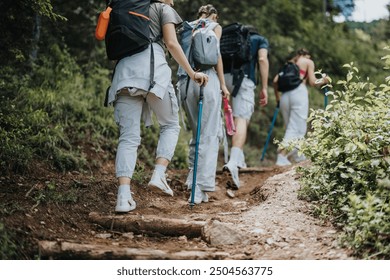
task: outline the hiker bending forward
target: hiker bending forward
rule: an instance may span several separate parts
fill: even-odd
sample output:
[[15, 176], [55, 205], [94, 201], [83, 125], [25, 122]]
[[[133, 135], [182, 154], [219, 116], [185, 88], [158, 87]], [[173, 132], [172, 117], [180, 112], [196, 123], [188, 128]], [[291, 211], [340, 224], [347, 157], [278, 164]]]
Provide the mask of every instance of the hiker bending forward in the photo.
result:
[[[266, 106], [268, 102], [268, 95], [267, 91], [268, 87], [269, 63], [268, 58], [268, 52], [269, 44], [267, 39], [259, 34], [253, 26], [247, 25], [250, 35], [250, 44], [251, 60], [242, 66], [242, 70], [244, 75], [241, 84], [237, 93], [232, 99], [232, 105], [234, 120], [236, 128], [236, 132], [232, 137], [232, 146], [228, 163], [223, 168], [224, 173], [228, 173], [230, 180], [229, 185], [236, 189], [240, 188], [239, 173], [239, 169], [247, 167], [243, 150], [247, 137], [247, 131], [251, 117], [254, 111], [256, 83], [257, 79], [256, 74], [256, 66], [259, 65], [259, 78], [261, 85], [259, 92], [259, 106]], [[225, 72], [225, 77], [228, 88], [232, 93], [234, 89], [236, 77], [234, 76], [239, 72], [231, 66], [233, 62], [224, 60]]]
[[164, 44], [173, 57], [196, 83], [207, 85], [208, 75], [201, 73], [195, 73], [188, 62], [176, 37], [176, 25], [183, 21], [172, 7], [174, 1], [170, 0], [166, 4], [159, 2], [150, 4], [150, 26], [152, 39], [162, 38], [153, 44], [154, 54], [154, 86], [148, 93], [150, 70], [150, 57], [151, 47], [141, 52], [122, 59], [117, 63], [111, 87], [109, 93], [109, 103], [114, 105], [114, 118], [119, 127], [120, 132], [115, 165], [119, 186], [115, 212], [128, 212], [136, 208], [136, 204], [131, 195], [130, 186], [137, 158], [137, 149], [141, 142], [140, 131], [141, 116], [146, 126], [151, 125], [151, 111], [155, 112], [160, 128], [159, 142], [157, 146], [155, 168], [148, 186], [169, 195], [174, 195], [167, 182], [165, 175], [167, 166], [174, 153], [180, 129], [178, 118], [178, 105], [174, 89], [171, 83], [171, 71], [165, 57]]
[[[218, 61], [216, 66], [204, 71], [209, 77], [208, 85], [204, 87], [203, 108], [202, 107], [200, 138], [198, 153], [198, 159], [194, 203], [198, 204], [202, 202], [208, 202], [208, 197], [207, 192], [215, 191], [217, 162], [218, 158], [219, 145], [222, 138], [222, 129], [221, 106], [222, 95], [228, 98], [230, 94], [225, 85], [223, 73], [223, 66], [218, 44], [217, 48], [218, 56]], [[198, 105], [200, 90], [199, 85], [190, 80], [188, 76], [179, 67], [178, 74], [178, 89], [180, 93], [180, 98], [187, 116], [188, 121], [192, 131], [192, 139], [190, 140], [189, 161], [189, 173], [185, 184], [191, 189], [193, 181], [193, 169], [195, 153], [196, 137], [198, 122]], [[200, 7], [198, 14], [198, 19], [188, 24], [193, 28], [190, 34], [198, 28], [212, 28], [219, 42], [222, 32], [222, 28], [217, 22], [218, 15], [216, 9], [211, 4]], [[188, 56], [190, 44], [183, 47]], [[189, 201], [192, 201], [190, 196]]]
[[[298, 65], [300, 74], [301, 84], [295, 89], [283, 92], [280, 98], [278, 86], [279, 75], [278, 74], [274, 77], [273, 82], [276, 99], [280, 104], [280, 108], [286, 129], [282, 142], [286, 143], [291, 140], [304, 138], [307, 130], [307, 121], [309, 110], [309, 101], [307, 85], [320, 87], [330, 82], [325, 76], [321, 79], [317, 79], [315, 76], [315, 66], [309, 52], [305, 49], [299, 49], [288, 57], [288, 61], [292, 62]], [[291, 165], [290, 157], [297, 163], [306, 159], [303, 155], [298, 156], [298, 152], [295, 148], [289, 154], [283, 149], [278, 149], [276, 165], [281, 166]]]

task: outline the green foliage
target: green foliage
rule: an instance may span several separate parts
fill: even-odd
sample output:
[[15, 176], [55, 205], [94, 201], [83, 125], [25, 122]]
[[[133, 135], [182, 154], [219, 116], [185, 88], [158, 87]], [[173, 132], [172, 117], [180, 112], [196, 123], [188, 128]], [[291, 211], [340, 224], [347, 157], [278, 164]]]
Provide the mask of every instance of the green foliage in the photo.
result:
[[0, 141], [0, 166], [2, 170], [11, 170], [16, 172], [20, 172], [26, 169], [33, 156], [41, 150], [43, 153], [50, 152], [50, 147], [58, 141], [55, 128], [52, 130], [48, 128], [50, 124], [47, 114], [41, 110], [31, 110], [29, 107], [24, 110], [20, 110], [15, 102], [4, 98], [3, 99], [3, 104], [7, 105], [0, 108], [0, 136], [1, 134]]
[[390, 255], [390, 206], [389, 193], [390, 184], [387, 184], [387, 191], [379, 190], [373, 194], [369, 193], [364, 197], [353, 194], [349, 195], [349, 204], [342, 209], [347, 213], [347, 218], [344, 235], [341, 240], [366, 259], [379, 258], [388, 259]]
[[[312, 129], [305, 140], [291, 145], [297, 145], [300, 151], [311, 160], [313, 165], [299, 169], [303, 186], [300, 193], [301, 197], [315, 201], [317, 214], [330, 219], [344, 229], [347, 245], [354, 249], [356, 254], [365, 257], [389, 258], [390, 254], [390, 213], [389, 209], [390, 195], [389, 179], [390, 169], [390, 159], [389, 155], [390, 143], [390, 80], [388, 76], [386, 83], [376, 86], [372, 83], [361, 79], [358, 75], [358, 69], [351, 63], [344, 66], [348, 69], [346, 79], [338, 82], [339, 89], [330, 93], [334, 98], [326, 109], [312, 110], [310, 117]], [[389, 56], [384, 57], [387, 70], [390, 64]]]
[[5, 227], [3, 223], [0, 222], [0, 259], [3, 260], [14, 260], [17, 256], [17, 245], [13, 242], [12, 237], [9, 232], [7, 232]]
[[53, 8], [50, 0], [22, 0], [18, 1], [8, 0], [3, 0], [0, 4], [0, 23], [2, 34], [0, 60], [3, 62], [7, 62], [11, 60], [14, 67], [23, 67], [19, 64], [29, 60], [32, 51], [36, 46], [37, 40], [39, 37], [40, 22], [43, 17], [53, 21], [65, 18], [53, 12]]
[[[97, 152], [102, 150], [113, 151], [115, 144], [117, 132], [117, 127], [113, 120], [111, 110], [103, 107], [105, 89], [109, 82], [109, 71], [96, 67], [88, 73], [88, 79], [80, 73], [80, 69], [66, 49], [62, 49], [55, 44], [47, 48], [52, 56], [42, 56], [36, 62], [34, 74], [30, 80], [26, 79], [19, 82], [15, 78], [12, 82], [12, 87], [6, 83], [6, 91], [1, 94], [2, 105], [0, 109], [0, 127], [1, 143], [0, 164], [1, 170], [8, 172], [17, 172], [28, 171], [33, 159], [50, 161], [53, 166], [60, 170], [68, 170], [79, 169], [87, 165], [85, 146]], [[7, 90], [16, 90], [11, 94], [7, 94]]]
[[188, 164], [189, 146], [188, 147], [189, 140], [191, 136], [189, 131], [186, 131], [182, 128], [179, 136], [178, 143], [177, 142], [175, 153], [170, 164], [170, 168], [177, 169], [184, 169], [188, 168]]
[[138, 159], [135, 168], [134, 173], [132, 179], [132, 181], [136, 181], [137, 183], [141, 185], [146, 184], [148, 179], [149, 179], [149, 175], [146, 168], [146, 164], [142, 161]]
[[153, 122], [155, 123], [151, 126], [146, 128], [142, 123], [141, 128], [141, 138], [142, 136], [141, 144], [138, 149], [138, 158], [139, 160], [144, 162], [146, 166], [151, 167], [155, 166], [154, 165], [155, 160], [156, 156], [155, 151], [157, 146], [159, 133], [159, 128], [156, 121]]
[[45, 187], [36, 192], [33, 198], [36, 203], [34, 207], [38, 205], [38, 204], [51, 203], [76, 203], [78, 199], [79, 195], [79, 189], [75, 187], [70, 188], [70, 189], [65, 191], [63, 190], [59, 190], [59, 186], [53, 181], [47, 181]]

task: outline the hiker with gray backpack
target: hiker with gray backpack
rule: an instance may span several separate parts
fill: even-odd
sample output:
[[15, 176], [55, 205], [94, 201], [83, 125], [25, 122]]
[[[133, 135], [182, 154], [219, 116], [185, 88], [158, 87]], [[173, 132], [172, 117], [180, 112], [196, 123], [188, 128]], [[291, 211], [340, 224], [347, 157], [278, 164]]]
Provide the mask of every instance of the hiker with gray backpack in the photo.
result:
[[[296, 139], [301, 139], [305, 137], [307, 129], [307, 120], [309, 112], [309, 99], [307, 85], [319, 87], [329, 83], [329, 80], [325, 74], [321, 79], [317, 79], [315, 75], [315, 65], [308, 50], [301, 48], [289, 55], [285, 64], [280, 69], [273, 79], [274, 90], [276, 99], [280, 107], [284, 122], [286, 128], [282, 143], [286, 143], [291, 140]], [[303, 155], [299, 155], [297, 149], [294, 149], [288, 153], [282, 148], [278, 148], [277, 155], [276, 166], [287, 166], [292, 164], [289, 158], [295, 162], [300, 162], [306, 159]], [[280, 97], [280, 91], [282, 94]]]
[[247, 131], [251, 117], [254, 111], [255, 105], [255, 91], [259, 79], [261, 82], [259, 93], [259, 106], [266, 106], [268, 102], [268, 74], [269, 70], [268, 51], [269, 47], [268, 40], [259, 34], [257, 30], [252, 26], [239, 23], [233, 23], [223, 27], [221, 42], [221, 50], [226, 82], [228, 88], [232, 93], [232, 106], [236, 132], [232, 137], [232, 145], [228, 162], [223, 167], [223, 172], [228, 175], [227, 187], [237, 190], [240, 186], [239, 175], [239, 169], [247, 167], [243, 149], [247, 136]]
[[209, 79], [207, 86], [201, 87], [192, 81], [189, 76], [185, 73], [181, 67], [178, 70], [178, 82], [177, 86], [182, 104], [187, 116], [187, 119], [192, 131], [192, 139], [190, 140], [189, 161], [189, 172], [187, 177], [186, 184], [191, 191], [189, 201], [191, 205], [209, 201], [207, 192], [215, 192], [217, 162], [219, 149], [219, 145], [222, 139], [222, 119], [221, 114], [222, 96], [229, 97], [230, 94], [226, 87], [223, 72], [223, 67], [219, 47], [219, 40], [221, 35], [222, 27], [217, 23], [218, 13], [214, 6], [209, 4], [200, 7], [198, 11], [198, 19], [191, 22], [184, 22], [182, 27], [179, 31], [181, 44], [193, 68], [208, 75]]
[[136, 203], [132, 196], [130, 186], [137, 158], [137, 150], [141, 140], [141, 118], [147, 127], [152, 124], [151, 111], [155, 114], [160, 127], [160, 134], [156, 152], [155, 169], [148, 185], [151, 189], [172, 196], [173, 192], [166, 181], [166, 169], [174, 153], [178, 138], [180, 129], [178, 117], [178, 107], [176, 95], [171, 80], [171, 70], [167, 62], [165, 48], [169, 51], [172, 56], [186, 72], [192, 81], [200, 85], [207, 86], [208, 78], [207, 74], [193, 71], [176, 37], [176, 26], [182, 22], [181, 18], [173, 8], [173, 0], [157, 1], [147, 1], [111, 0], [109, 4], [112, 9], [110, 13], [110, 20], [105, 38], [108, 58], [117, 60], [111, 85], [108, 90], [107, 103], [114, 106], [114, 118], [119, 127], [119, 138], [115, 163], [116, 175], [119, 185], [115, 211], [119, 213], [125, 213], [136, 209]]

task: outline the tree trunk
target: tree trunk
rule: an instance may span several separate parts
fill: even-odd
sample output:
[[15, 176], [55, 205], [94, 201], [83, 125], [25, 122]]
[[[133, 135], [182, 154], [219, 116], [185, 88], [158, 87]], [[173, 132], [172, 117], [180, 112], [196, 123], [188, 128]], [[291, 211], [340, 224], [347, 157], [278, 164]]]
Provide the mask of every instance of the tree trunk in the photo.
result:
[[41, 31], [41, 17], [37, 12], [35, 15], [35, 19], [33, 29], [32, 39], [33, 39], [31, 52], [30, 54], [30, 58], [33, 63], [36, 59], [37, 59], [39, 47], [39, 43]]

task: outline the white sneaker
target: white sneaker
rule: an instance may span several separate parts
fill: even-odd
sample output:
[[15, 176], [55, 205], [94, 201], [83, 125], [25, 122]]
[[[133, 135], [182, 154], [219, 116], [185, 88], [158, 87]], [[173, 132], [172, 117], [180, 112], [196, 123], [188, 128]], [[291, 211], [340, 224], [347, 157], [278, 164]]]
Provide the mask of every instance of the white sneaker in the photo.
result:
[[247, 168], [247, 166], [246, 162], [242, 161], [238, 163], [237, 166], [239, 169], [243, 169]]
[[[208, 202], [209, 200], [208, 196], [205, 192], [200, 190], [200, 189], [196, 184], [195, 190], [194, 203], [196, 204], [200, 204], [202, 202]], [[191, 202], [191, 196], [192, 198], [191, 194], [187, 202]]]
[[171, 188], [169, 186], [166, 180], [165, 175], [164, 173], [164, 176], [161, 176], [158, 172], [154, 171], [151, 179], [149, 183], [148, 182], [148, 186], [156, 188], [168, 195], [173, 196], [173, 192]]
[[223, 170], [224, 174], [225, 172], [229, 174], [229, 179], [227, 183], [234, 189], [239, 189], [240, 185], [239, 177], [238, 173], [238, 169], [237, 165], [233, 161], [229, 161], [226, 165], [223, 166]]
[[287, 166], [293, 164], [288, 160], [287, 156], [283, 156], [282, 154], [278, 154], [277, 157], [276, 165], [279, 166]]
[[242, 150], [240, 157], [240, 158], [237, 163], [237, 167], [240, 169], [244, 169], [248, 167], [247, 166], [245, 159], [245, 156]]
[[203, 191], [201, 191], [202, 193], [202, 202], [206, 202], [205, 203], [209, 202], [209, 198], [207, 193]]
[[191, 189], [193, 180], [193, 169], [190, 169], [190, 170], [187, 176], [185, 184], [189, 189]]
[[131, 195], [131, 193], [127, 195], [118, 193], [117, 198], [117, 203], [115, 208], [115, 212], [119, 212], [124, 213], [134, 210], [136, 208], [136, 204]]

